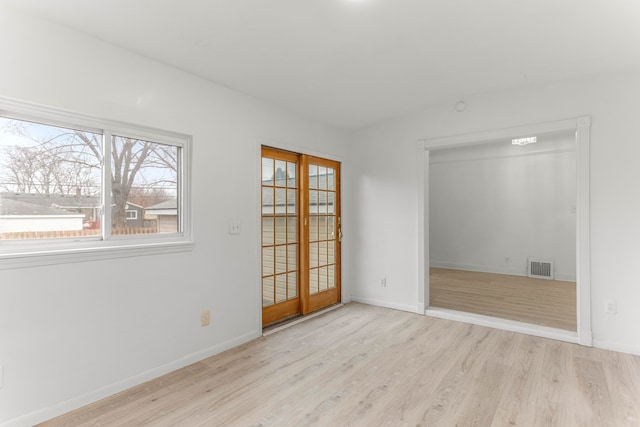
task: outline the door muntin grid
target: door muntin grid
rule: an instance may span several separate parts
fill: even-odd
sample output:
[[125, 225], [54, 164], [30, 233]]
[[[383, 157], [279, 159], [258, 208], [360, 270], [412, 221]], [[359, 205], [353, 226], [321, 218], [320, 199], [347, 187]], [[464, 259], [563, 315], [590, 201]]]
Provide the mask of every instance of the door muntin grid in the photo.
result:
[[309, 243], [309, 294], [313, 295], [336, 288], [336, 250], [338, 219], [336, 215], [336, 202], [337, 198], [336, 181], [336, 171], [332, 168], [310, 163], [308, 167], [308, 179]]
[[298, 200], [299, 192], [297, 174], [297, 163], [285, 160], [263, 156], [262, 161], [262, 272], [262, 303], [264, 308], [283, 302], [298, 298], [299, 265], [298, 218]]

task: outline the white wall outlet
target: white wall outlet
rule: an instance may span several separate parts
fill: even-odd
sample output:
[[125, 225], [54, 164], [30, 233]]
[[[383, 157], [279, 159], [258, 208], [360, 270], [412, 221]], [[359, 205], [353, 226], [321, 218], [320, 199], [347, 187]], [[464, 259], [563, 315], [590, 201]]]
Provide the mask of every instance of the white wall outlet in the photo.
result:
[[201, 313], [201, 326], [206, 326], [210, 325], [210, 311], [208, 310], [203, 310]]
[[240, 220], [236, 219], [233, 219], [229, 221], [229, 228], [228, 230], [229, 234], [240, 234], [241, 232], [241, 224]]
[[381, 278], [380, 282], [380, 286], [382, 287], [386, 287], [387, 285], [387, 279], [388, 278], [384, 277], [382, 278]]
[[606, 314], [617, 314], [617, 305], [615, 300], [606, 300], [605, 302], [605, 306], [604, 311]]

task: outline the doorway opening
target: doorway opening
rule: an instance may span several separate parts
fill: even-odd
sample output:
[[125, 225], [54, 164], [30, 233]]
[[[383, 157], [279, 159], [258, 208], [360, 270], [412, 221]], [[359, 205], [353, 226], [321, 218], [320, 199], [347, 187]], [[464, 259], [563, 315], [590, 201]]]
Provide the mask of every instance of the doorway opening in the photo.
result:
[[[418, 142], [418, 147], [424, 154], [420, 160], [420, 174], [419, 210], [420, 224], [419, 240], [420, 258], [424, 261], [419, 264], [418, 312], [423, 312], [428, 315], [458, 320], [582, 344], [590, 346], [592, 342], [590, 311], [590, 279], [589, 222], [589, 139], [590, 117], [581, 117], [575, 119], [571, 119], [447, 137], [422, 140]], [[576, 178], [575, 197], [575, 218], [575, 239], [573, 248], [575, 255], [575, 280], [576, 330], [572, 331], [492, 317], [482, 316], [464, 312], [443, 310], [429, 306], [430, 300], [430, 288], [431, 250], [430, 243], [431, 235], [434, 231], [430, 229], [430, 157], [440, 149], [476, 146], [502, 140], [509, 141], [538, 136], [551, 135], [559, 133], [571, 134], [575, 143], [575, 174]], [[528, 256], [545, 256], [538, 254], [528, 254]], [[489, 233], [487, 239], [495, 236]]]
[[476, 145], [433, 150], [430, 155], [429, 173], [430, 287], [429, 307], [461, 311], [534, 324], [576, 332], [576, 152], [575, 131], [564, 131], [516, 139], [501, 139]]

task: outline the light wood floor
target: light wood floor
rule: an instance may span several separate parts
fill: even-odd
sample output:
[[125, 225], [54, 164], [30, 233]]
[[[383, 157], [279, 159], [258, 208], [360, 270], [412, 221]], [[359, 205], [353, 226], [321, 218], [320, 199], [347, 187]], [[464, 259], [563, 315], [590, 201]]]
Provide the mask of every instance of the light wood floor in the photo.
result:
[[640, 424], [640, 357], [404, 312], [354, 303], [342, 307], [222, 353], [49, 422], [45, 426], [141, 425], [164, 426], [366, 426], [636, 426]]
[[539, 279], [517, 276], [436, 268], [430, 268], [430, 306], [490, 316], [573, 331], [577, 331], [576, 308], [576, 282], [571, 282]]

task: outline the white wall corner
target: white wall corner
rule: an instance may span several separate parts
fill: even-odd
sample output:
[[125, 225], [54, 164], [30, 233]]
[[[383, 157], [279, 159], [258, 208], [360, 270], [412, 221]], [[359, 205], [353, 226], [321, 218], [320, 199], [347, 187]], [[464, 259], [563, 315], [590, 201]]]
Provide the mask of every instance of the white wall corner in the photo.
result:
[[583, 346], [590, 347], [594, 346], [593, 345], [593, 335], [591, 331], [589, 330], [582, 330], [577, 334], [579, 335], [578, 339], [578, 343]]
[[425, 304], [423, 303], [419, 303], [417, 304], [416, 313], [421, 315], [425, 315]]

